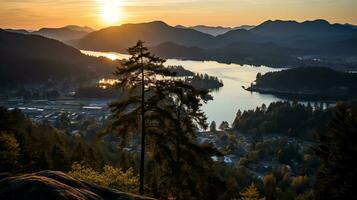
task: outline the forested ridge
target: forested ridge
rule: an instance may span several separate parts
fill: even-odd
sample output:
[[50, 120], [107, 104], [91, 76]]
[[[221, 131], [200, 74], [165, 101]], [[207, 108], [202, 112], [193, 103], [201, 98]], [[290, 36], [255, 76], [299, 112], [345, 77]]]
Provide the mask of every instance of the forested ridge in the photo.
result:
[[343, 100], [356, 98], [357, 84], [357, 74], [355, 73], [338, 71], [328, 68], [314, 67], [305, 67], [297, 68], [279, 71], [280, 72], [270, 72], [263, 75], [259, 74], [254, 82], [248, 90], [264, 93], [270, 93], [284, 96], [289, 96], [299, 98], [331, 99], [339, 100]]

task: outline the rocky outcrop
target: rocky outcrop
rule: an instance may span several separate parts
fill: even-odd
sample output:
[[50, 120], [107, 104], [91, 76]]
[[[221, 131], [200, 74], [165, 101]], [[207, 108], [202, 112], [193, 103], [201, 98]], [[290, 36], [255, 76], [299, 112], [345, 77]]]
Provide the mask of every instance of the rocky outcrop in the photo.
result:
[[9, 200], [15, 200], [19, 199], [24, 200], [103, 200], [149, 200], [152, 198], [149, 198], [121, 192], [75, 179], [62, 172], [56, 171], [42, 171], [37, 173], [27, 174], [0, 179], [0, 199]]

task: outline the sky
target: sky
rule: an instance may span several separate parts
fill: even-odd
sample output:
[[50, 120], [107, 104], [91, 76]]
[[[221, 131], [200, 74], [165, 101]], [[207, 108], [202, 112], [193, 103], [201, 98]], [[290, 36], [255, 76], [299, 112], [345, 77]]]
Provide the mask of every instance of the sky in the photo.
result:
[[61, 27], [69, 24], [84, 25], [97, 29], [109, 26], [119, 25], [125, 23], [135, 23], [159, 20], [164, 21], [171, 25], [177, 25], [179, 24], [189, 26], [201, 24], [210, 25], [232, 26], [247, 25], [256, 25], [270, 19], [292, 20], [301, 21], [319, 19], [325, 19], [333, 23], [346, 23], [357, 24], [357, 0], [0, 0], [0, 28], [22, 28], [34, 30], [43, 27]]

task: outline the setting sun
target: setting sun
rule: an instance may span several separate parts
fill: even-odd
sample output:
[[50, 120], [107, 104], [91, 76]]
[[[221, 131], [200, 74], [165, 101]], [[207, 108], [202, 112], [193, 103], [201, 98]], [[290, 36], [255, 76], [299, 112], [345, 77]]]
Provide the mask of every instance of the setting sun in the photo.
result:
[[121, 3], [123, 3], [119, 0], [101, 0], [100, 3], [102, 4], [101, 13], [102, 20], [107, 24], [113, 24], [119, 22], [121, 18]]

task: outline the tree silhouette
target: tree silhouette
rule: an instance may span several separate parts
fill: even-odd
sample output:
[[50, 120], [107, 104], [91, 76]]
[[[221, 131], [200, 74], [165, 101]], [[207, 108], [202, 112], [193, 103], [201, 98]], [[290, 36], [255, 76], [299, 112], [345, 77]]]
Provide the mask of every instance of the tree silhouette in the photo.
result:
[[[145, 151], [146, 123], [145, 116], [156, 104], [157, 100], [156, 96], [152, 95], [155, 91], [161, 79], [165, 79], [166, 76], [171, 76], [174, 74], [164, 68], [163, 64], [165, 60], [151, 54], [143, 44], [145, 42], [138, 41], [136, 45], [128, 49], [128, 53], [132, 56], [129, 59], [123, 62], [121, 67], [117, 67], [115, 74], [119, 81], [116, 86], [124, 91], [127, 96], [110, 105], [116, 120], [113, 124], [116, 129], [118, 134], [122, 136], [124, 143], [126, 137], [129, 132], [136, 132], [140, 126], [141, 128], [141, 135], [140, 184], [139, 193], [144, 194], [144, 173]], [[141, 115], [141, 119], [137, 120], [137, 115]], [[140, 120], [141, 125], [138, 124]]]
[[212, 121], [210, 125], [210, 131], [212, 132], [216, 132], [217, 131], [216, 126], [216, 122], [214, 121]]
[[122, 145], [125, 145], [129, 134], [136, 134], [141, 126], [141, 158], [140, 181], [140, 195], [144, 192], [144, 175], [145, 149], [149, 147], [149, 152], [150, 160], [148, 161], [149, 173], [154, 174], [154, 178], [149, 177], [145, 180], [151, 180], [152, 192], [161, 198], [174, 197], [177, 199], [185, 199], [193, 197], [200, 198], [202, 195], [203, 188], [207, 189], [209, 182], [220, 182], [214, 177], [209, 174], [211, 169], [206, 166], [212, 166], [211, 155], [219, 153], [210, 146], [201, 146], [196, 143], [196, 133], [198, 128], [207, 129], [207, 119], [203, 111], [201, 110], [202, 102], [206, 102], [208, 92], [205, 90], [197, 90], [193, 86], [178, 78], [166, 68], [163, 65], [165, 60], [151, 55], [140, 40], [135, 47], [129, 48], [129, 52], [132, 56], [129, 60], [124, 62], [122, 66], [117, 68], [115, 73], [119, 80], [117, 87], [121, 88], [127, 96], [111, 104], [114, 119], [113, 126], [121, 139]]

